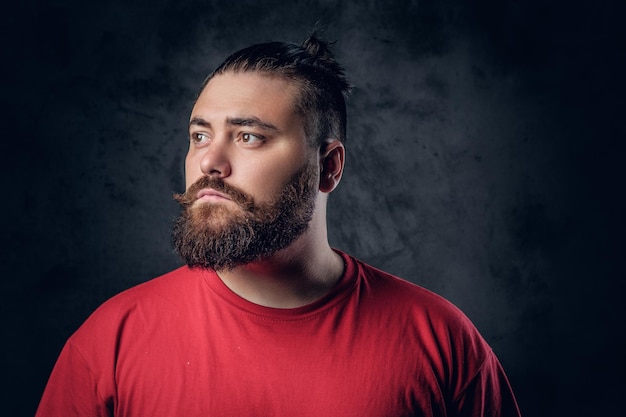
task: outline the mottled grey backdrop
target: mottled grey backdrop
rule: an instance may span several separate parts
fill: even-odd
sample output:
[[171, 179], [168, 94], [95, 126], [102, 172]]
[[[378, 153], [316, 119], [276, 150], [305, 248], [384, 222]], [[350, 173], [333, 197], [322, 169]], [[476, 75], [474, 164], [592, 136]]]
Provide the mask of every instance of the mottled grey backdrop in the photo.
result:
[[336, 51], [356, 87], [349, 103], [349, 134], [346, 176], [330, 200], [330, 237], [333, 244], [375, 265], [442, 294], [463, 309], [485, 336], [504, 364], [526, 416], [616, 415], [623, 411], [625, 348], [623, 200], [625, 40], [622, 8], [616, 0], [595, 5], [563, 1], [334, 1], [196, 1], [174, 0], [84, 2], [80, 1], [26, 1], [5, 10], [1, 18], [2, 60], [2, 189], [4, 193], [1, 260], [3, 331], [1, 415], [31, 416], [62, 343], [96, 306], [115, 293], [180, 265], [169, 246], [169, 226], [178, 209], [170, 196], [183, 188], [182, 166], [186, 143], [185, 125], [197, 87], [209, 71], [234, 49], [267, 40], [301, 41], [317, 22], [326, 27], [326, 38], [337, 40]]

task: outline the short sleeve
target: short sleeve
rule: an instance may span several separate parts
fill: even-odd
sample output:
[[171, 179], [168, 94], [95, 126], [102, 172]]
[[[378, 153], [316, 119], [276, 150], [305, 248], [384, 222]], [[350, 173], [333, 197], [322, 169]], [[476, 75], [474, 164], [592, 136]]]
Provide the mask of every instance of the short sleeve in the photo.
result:
[[88, 365], [80, 353], [73, 345], [70, 339], [66, 344], [58, 358], [47, 384], [35, 417], [108, 417], [113, 415], [110, 405], [102, 397], [99, 392], [99, 385]]
[[501, 365], [495, 355], [490, 351], [479, 371], [456, 398], [451, 406], [455, 412], [451, 415], [466, 417], [520, 417], [520, 412], [516, 401], [508, 380]]

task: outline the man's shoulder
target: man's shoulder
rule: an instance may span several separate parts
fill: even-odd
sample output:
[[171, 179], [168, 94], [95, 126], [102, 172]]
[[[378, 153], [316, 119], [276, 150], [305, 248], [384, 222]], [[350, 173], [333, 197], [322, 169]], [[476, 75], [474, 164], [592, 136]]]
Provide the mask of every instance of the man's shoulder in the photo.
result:
[[115, 295], [106, 301], [101, 307], [110, 307], [119, 308], [121, 305], [145, 302], [153, 302], [158, 299], [164, 299], [175, 300], [178, 295], [188, 291], [193, 287], [201, 285], [203, 280], [201, 271], [190, 269], [186, 265], [178, 268], [127, 289]]
[[[367, 310], [389, 323], [395, 323], [401, 327], [404, 337], [409, 338], [413, 337], [417, 343], [433, 343], [437, 346], [454, 346], [456, 352], [465, 355], [471, 353], [480, 363], [489, 353], [490, 349], [472, 322], [460, 309], [447, 299], [421, 286], [371, 266], [360, 261], [356, 261], [359, 268], [361, 299], [367, 303]], [[455, 352], [446, 352], [443, 348], [442, 355], [449, 356]]]
[[449, 300], [438, 294], [418, 284], [384, 271], [359, 260], [355, 260], [358, 270], [361, 288], [360, 292], [366, 295], [371, 302], [382, 310], [406, 317], [412, 317], [420, 321], [427, 321], [432, 325], [448, 329], [451, 327], [474, 332], [474, 326], [463, 312]]
[[203, 274], [210, 273], [192, 269], [184, 266], [118, 293], [101, 304], [89, 317], [81, 327], [80, 331], [91, 328], [96, 328], [105, 331], [109, 329], [113, 330], [129, 321], [136, 321], [138, 317], [159, 317], [165, 314], [181, 310], [189, 303], [194, 296], [200, 296], [205, 285]]
[[442, 296], [416, 283], [382, 270], [359, 260], [355, 260], [358, 266], [358, 270], [359, 276], [364, 285], [371, 287], [372, 291], [376, 291], [376, 298], [385, 298], [403, 302], [413, 305], [427, 306], [447, 309], [452, 308], [458, 310], [453, 304]]

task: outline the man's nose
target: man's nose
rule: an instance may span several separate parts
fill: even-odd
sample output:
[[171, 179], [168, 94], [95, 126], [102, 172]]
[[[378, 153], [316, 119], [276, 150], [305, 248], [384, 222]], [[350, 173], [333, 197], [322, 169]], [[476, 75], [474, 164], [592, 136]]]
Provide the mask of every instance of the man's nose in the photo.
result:
[[229, 158], [228, 140], [224, 138], [220, 140], [214, 140], [206, 149], [200, 161], [201, 170], [205, 175], [220, 178], [225, 178], [231, 174], [231, 166]]

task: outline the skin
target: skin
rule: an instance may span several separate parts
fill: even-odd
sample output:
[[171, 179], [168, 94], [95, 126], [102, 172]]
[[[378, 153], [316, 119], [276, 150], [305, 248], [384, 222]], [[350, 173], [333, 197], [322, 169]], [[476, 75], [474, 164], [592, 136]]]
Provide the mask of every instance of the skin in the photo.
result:
[[[228, 271], [217, 271], [220, 278], [231, 290], [246, 300], [263, 306], [279, 308], [293, 308], [303, 306], [325, 295], [337, 282], [343, 271], [343, 260], [330, 248], [327, 237], [326, 214], [327, 196], [339, 183], [344, 168], [345, 151], [341, 142], [329, 137], [320, 151], [307, 144], [302, 117], [296, 113], [294, 104], [298, 93], [298, 86], [292, 81], [255, 72], [236, 73], [228, 72], [216, 76], [209, 82], [197, 100], [190, 117], [190, 145], [185, 167], [187, 188], [203, 175], [215, 176], [253, 196], [256, 202], [268, 202], [277, 197], [293, 175], [307, 164], [315, 164], [320, 174], [314, 214], [307, 231], [288, 247], [269, 258]], [[242, 210], [235, 203], [211, 190], [202, 190], [202, 197], [193, 204], [220, 204], [233, 210]]]

